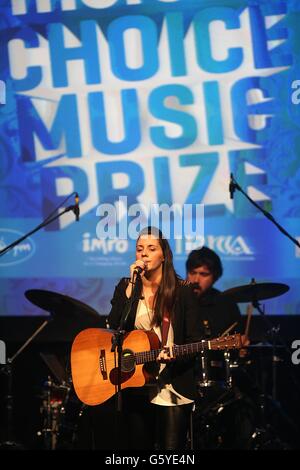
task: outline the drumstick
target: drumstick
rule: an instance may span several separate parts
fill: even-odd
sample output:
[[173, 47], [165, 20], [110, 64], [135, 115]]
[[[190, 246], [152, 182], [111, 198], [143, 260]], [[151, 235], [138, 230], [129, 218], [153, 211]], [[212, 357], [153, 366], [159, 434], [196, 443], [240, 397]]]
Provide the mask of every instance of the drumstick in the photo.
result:
[[249, 331], [251, 318], [252, 317], [253, 309], [253, 305], [252, 303], [247, 305], [247, 320], [246, 324], [245, 333], [244, 333], [246, 338], [248, 338]]
[[236, 326], [238, 322], [234, 322], [231, 326], [222, 333], [221, 337], [225, 336], [227, 334]]

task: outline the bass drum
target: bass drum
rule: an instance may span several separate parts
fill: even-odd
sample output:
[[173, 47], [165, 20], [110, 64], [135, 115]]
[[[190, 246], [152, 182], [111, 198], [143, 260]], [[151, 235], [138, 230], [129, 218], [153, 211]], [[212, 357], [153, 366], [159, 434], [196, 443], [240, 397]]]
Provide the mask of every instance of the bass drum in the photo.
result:
[[78, 434], [84, 412], [86, 405], [79, 401], [74, 390], [73, 385], [70, 385], [67, 392], [64, 400], [60, 408], [58, 423], [57, 446], [56, 448], [61, 450], [65, 449], [72, 450], [77, 448], [78, 440]]

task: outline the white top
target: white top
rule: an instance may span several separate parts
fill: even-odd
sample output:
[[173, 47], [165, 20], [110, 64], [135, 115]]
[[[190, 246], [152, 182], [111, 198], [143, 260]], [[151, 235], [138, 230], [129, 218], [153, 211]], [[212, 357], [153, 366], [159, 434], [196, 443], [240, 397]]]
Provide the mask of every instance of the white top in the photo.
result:
[[[156, 384], [150, 388], [150, 401], [154, 404], [166, 406], [173, 406], [193, 403], [193, 401], [176, 392], [170, 383], [165, 383], [161, 374], [167, 364], [161, 364], [156, 378], [157, 380]], [[151, 320], [153, 316], [153, 310], [149, 308], [143, 300], [140, 300], [138, 304], [135, 322], [135, 329], [142, 329], [148, 331], [153, 330], [161, 341], [161, 331], [160, 327], [155, 326], [151, 329]], [[170, 324], [166, 346], [172, 346], [174, 343], [174, 332], [171, 324]]]

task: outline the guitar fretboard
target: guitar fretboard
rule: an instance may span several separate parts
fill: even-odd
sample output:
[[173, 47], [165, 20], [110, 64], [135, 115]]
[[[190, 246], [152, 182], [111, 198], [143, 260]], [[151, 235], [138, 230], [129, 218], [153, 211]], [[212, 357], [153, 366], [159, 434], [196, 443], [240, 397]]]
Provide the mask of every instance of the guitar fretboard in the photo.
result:
[[[174, 345], [172, 349], [173, 349], [173, 356], [178, 357], [198, 353], [206, 349], [210, 349], [210, 341], [205, 340], [195, 343], [180, 345]], [[135, 353], [135, 360], [136, 364], [141, 364], [155, 361], [162, 349], [158, 349], [156, 350], [152, 350], [141, 352]]]

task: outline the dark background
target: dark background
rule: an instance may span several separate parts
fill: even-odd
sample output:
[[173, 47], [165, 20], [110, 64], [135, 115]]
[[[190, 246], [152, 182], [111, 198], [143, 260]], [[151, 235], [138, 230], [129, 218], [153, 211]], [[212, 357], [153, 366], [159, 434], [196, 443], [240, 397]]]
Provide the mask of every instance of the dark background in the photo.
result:
[[[36, 435], [44, 426], [42, 407], [48, 389], [46, 384], [48, 376], [59, 386], [60, 382], [40, 354], [54, 355], [61, 365], [67, 379], [70, 378], [70, 366], [69, 361], [72, 342], [79, 331], [89, 327], [105, 327], [105, 317], [99, 317], [99, 322], [65, 318], [53, 319], [13, 362], [13, 421], [14, 439], [28, 449], [45, 448], [45, 439]], [[268, 415], [273, 417], [281, 430], [280, 438], [294, 448], [300, 448], [299, 439], [300, 407], [300, 365], [293, 365], [291, 361], [291, 350], [287, 351], [283, 348], [278, 348], [277, 353], [279, 360], [276, 364], [277, 376], [276, 385], [277, 401], [267, 400]], [[93, 448], [93, 439], [92, 426], [100, 439], [102, 448], [114, 448], [110, 442], [113, 438], [113, 403], [83, 410], [73, 391], [71, 389], [64, 418], [65, 445], [73, 449], [72, 432], [75, 425], [80, 428], [76, 435], [79, 441], [76, 445], [80, 448]], [[15, 353], [43, 322], [46, 317], [0, 317], [0, 338], [6, 342], [7, 350], [7, 357], [12, 357]], [[247, 374], [255, 385], [264, 385], [267, 395], [272, 396], [272, 350], [253, 350], [248, 357]], [[267, 316], [268, 323], [280, 327], [280, 335], [289, 348], [295, 339], [300, 339], [300, 316], [278, 317]], [[5, 368], [1, 365], [0, 382], [0, 422], [1, 442], [6, 441], [7, 433], [5, 399], [7, 392], [7, 378]], [[262, 317], [253, 316], [251, 323], [250, 332], [251, 343], [269, 340], [268, 327]], [[51, 392], [51, 398], [58, 401], [64, 394], [64, 388]], [[81, 410], [84, 414], [79, 418]]]

